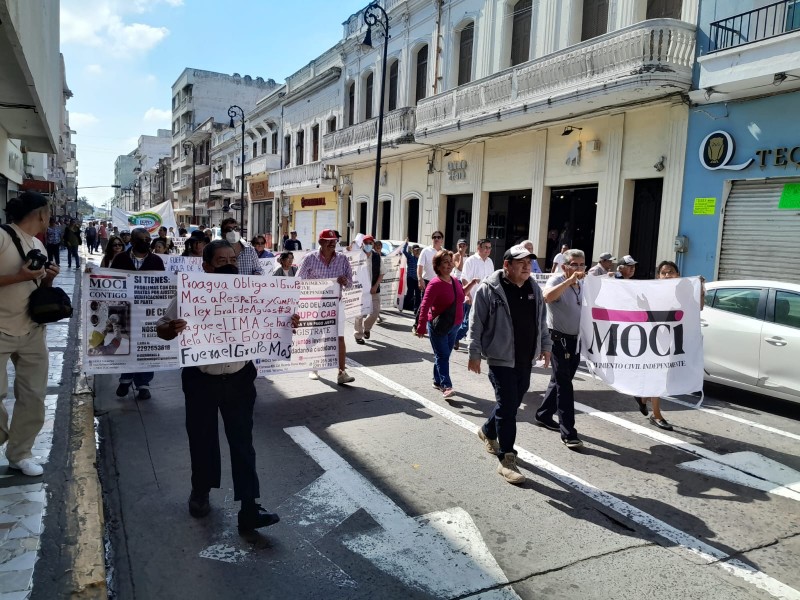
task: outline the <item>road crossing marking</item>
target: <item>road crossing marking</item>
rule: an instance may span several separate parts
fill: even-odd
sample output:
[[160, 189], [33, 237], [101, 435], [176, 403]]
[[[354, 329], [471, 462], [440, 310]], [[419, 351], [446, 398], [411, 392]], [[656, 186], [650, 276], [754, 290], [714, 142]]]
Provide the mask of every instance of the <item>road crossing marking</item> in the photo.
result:
[[[800, 592], [745, 563], [694, 537], [621, 500], [517, 445], [518, 455], [521, 459], [618, 514], [644, 527], [657, 535], [670, 541], [684, 551], [708, 564], [717, 566], [730, 574], [742, 579], [777, 598], [795, 600], [800, 600]], [[348, 363], [361, 372], [396, 392], [423, 406], [432, 412], [474, 434], [477, 426], [470, 421], [371, 369], [348, 358]]]

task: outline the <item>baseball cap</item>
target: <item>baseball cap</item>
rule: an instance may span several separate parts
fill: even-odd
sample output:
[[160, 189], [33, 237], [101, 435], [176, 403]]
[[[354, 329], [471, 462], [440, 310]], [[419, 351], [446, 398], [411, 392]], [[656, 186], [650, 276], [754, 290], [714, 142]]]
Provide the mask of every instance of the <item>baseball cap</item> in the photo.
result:
[[639, 263], [633, 259], [633, 257], [629, 255], [624, 255], [620, 260], [620, 265], [627, 266], [633, 266]]
[[338, 238], [335, 231], [331, 229], [323, 229], [320, 233], [317, 240], [337, 240]]
[[526, 258], [532, 258], [536, 256], [533, 253], [529, 252], [525, 246], [520, 244], [513, 246], [507, 250], [504, 255], [504, 260], [518, 260]]
[[291, 235], [291, 233], [295, 233], [296, 235], [297, 231], [295, 230], [291, 230], [290, 233]]
[[120, 235], [129, 235], [131, 234], [130, 230], [126, 229], [120, 231]]
[[604, 252], [606, 253], [602, 253], [599, 257], [598, 260], [602, 261], [606, 260], [610, 260], [613, 261], [617, 259], [609, 252]]
[[374, 237], [370, 235], [368, 235], [363, 238], [362, 239], [362, 243], [374, 243]]
[[462, 239], [458, 239], [457, 244], [458, 245], [463, 244], [467, 245], [468, 243], [466, 239], [460, 238]]

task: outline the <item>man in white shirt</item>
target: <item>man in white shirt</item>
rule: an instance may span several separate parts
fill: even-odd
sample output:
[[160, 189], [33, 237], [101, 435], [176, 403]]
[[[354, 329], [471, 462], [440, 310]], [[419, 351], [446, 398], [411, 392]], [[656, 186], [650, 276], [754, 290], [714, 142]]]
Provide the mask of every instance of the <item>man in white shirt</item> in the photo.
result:
[[[462, 286], [466, 287], [467, 284], [474, 279], [480, 282], [482, 282], [496, 270], [493, 262], [490, 257], [492, 249], [492, 242], [488, 239], [479, 239], [477, 245], [477, 249], [475, 253], [464, 260], [461, 278]], [[465, 293], [464, 316], [461, 327], [458, 332], [454, 348], [459, 350], [460, 340], [466, 337], [469, 327], [469, 315], [471, 307], [471, 299], [472, 293]], [[473, 290], [478, 288], [473, 287]]]
[[554, 257], [551, 272], [556, 273], [561, 273], [561, 266], [567, 261], [564, 254], [569, 248], [568, 244], [563, 244], [561, 248], [561, 252]]
[[[443, 248], [443, 232], [437, 230], [432, 233], [432, 245], [424, 248], [420, 253], [417, 265], [417, 274], [419, 290], [423, 294], [427, 284], [436, 274], [433, 269], [433, 257]], [[416, 324], [418, 316], [418, 308], [415, 314], [415, 321], [411, 331], [416, 331]]]

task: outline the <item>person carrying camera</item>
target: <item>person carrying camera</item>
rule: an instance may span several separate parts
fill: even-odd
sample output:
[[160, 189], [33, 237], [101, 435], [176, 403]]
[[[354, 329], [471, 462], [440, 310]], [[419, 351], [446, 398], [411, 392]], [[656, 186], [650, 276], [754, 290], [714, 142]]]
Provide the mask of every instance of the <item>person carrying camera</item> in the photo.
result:
[[[6, 214], [26, 256], [24, 261], [8, 231], [0, 229], [0, 288], [4, 300], [0, 304], [0, 444], [7, 442], [6, 453], [10, 468], [32, 477], [43, 474], [43, 468], [33, 459], [32, 450], [35, 439], [43, 424], [45, 415], [44, 400], [46, 394], [49, 359], [44, 326], [33, 322], [28, 313], [28, 298], [38, 285], [50, 286], [59, 272], [59, 267], [47, 261], [44, 246], [35, 236], [46, 231], [51, 216], [46, 197], [34, 192], [24, 192], [7, 203]], [[7, 364], [10, 357], [15, 367], [15, 401], [11, 423], [3, 402], [8, 394]]]

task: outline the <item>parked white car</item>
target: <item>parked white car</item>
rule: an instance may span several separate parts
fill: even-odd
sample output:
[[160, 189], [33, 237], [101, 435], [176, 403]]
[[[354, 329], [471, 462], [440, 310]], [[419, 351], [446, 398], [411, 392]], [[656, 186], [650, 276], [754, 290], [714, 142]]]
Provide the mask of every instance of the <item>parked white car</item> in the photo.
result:
[[800, 285], [763, 280], [731, 280], [706, 284], [705, 308], [701, 314], [704, 342], [705, 380], [786, 400], [800, 402]]

